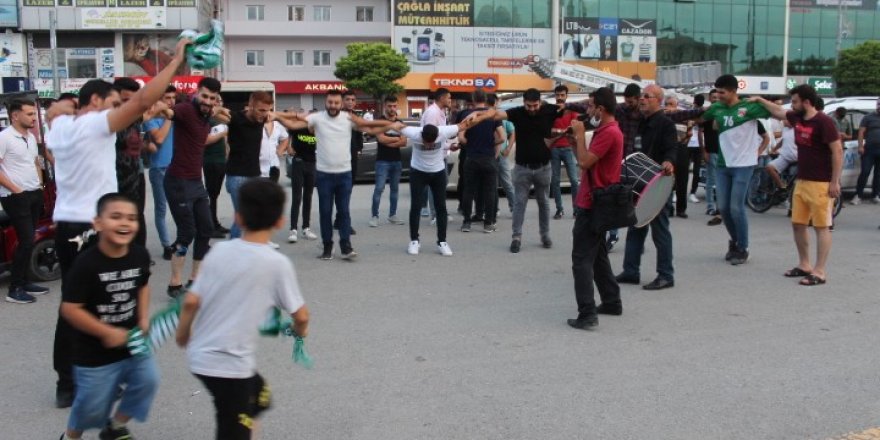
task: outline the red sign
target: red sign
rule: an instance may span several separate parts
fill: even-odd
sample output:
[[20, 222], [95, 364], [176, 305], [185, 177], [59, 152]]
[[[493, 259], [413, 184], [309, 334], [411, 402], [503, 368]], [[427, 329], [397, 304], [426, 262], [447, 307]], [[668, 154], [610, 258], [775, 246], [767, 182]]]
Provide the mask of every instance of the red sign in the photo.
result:
[[440, 88], [445, 88], [452, 92], [472, 92], [479, 89], [489, 92], [493, 92], [498, 89], [499, 79], [499, 75], [495, 74], [463, 74], [446, 73], [442, 74], [435, 74], [430, 77], [430, 90], [434, 91]]
[[[202, 76], [174, 76], [170, 84], [176, 88], [178, 92], [188, 95], [193, 95], [197, 92], [198, 84], [204, 77]], [[138, 82], [142, 87], [154, 78], [151, 76], [133, 76], [131, 78]]]
[[273, 81], [276, 88], [276, 94], [324, 94], [331, 90], [339, 90], [343, 91], [347, 89], [342, 82], [336, 81]]

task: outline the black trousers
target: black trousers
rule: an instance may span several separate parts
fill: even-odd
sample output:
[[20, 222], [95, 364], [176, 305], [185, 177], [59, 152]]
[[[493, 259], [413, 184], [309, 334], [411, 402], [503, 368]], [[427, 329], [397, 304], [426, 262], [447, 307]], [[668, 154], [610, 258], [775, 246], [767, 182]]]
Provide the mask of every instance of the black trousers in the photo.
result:
[[465, 165], [465, 187], [462, 208], [465, 222], [469, 222], [471, 217], [471, 211], [475, 198], [478, 205], [477, 212], [484, 215], [484, 225], [495, 224], [496, 211], [495, 206], [495, 194], [497, 194], [497, 163], [494, 157], [469, 157]]
[[315, 162], [305, 162], [298, 158], [294, 158], [292, 164], [291, 175], [292, 197], [290, 215], [290, 220], [291, 230], [298, 230], [298, 219], [301, 208], [302, 212], [302, 228], [310, 228], [310, 221], [312, 198], [315, 186], [316, 176]]
[[[53, 348], [53, 366], [58, 375], [57, 388], [61, 391], [74, 391], [74, 382], [72, 372], [72, 365], [71, 340], [73, 329], [66, 320], [60, 317], [60, 308], [56, 325]], [[94, 236], [80, 247], [77, 243], [73, 243], [68, 240], [78, 236], [92, 228], [92, 224], [60, 221], [57, 225], [56, 232], [56, 250], [62, 273], [62, 292], [64, 288], [65, 278], [71, 267], [76, 257], [82, 250], [96, 242], [96, 237]]]
[[446, 189], [448, 178], [445, 169], [434, 173], [424, 172], [411, 168], [410, 175], [411, 203], [409, 217], [409, 224], [411, 241], [419, 241], [419, 235], [420, 210], [426, 201], [426, 188], [430, 188], [434, 201], [438, 244], [446, 241], [448, 215], [446, 205]]
[[592, 216], [592, 210], [576, 209], [576, 218], [573, 230], [572, 265], [576, 300], [578, 308], [578, 318], [596, 314], [596, 305], [593, 286], [594, 281], [603, 304], [621, 304], [620, 290], [610, 263], [604, 232], [594, 232], [591, 226]]
[[145, 211], [146, 199], [146, 179], [144, 173], [140, 172], [137, 179], [137, 194], [133, 196], [138, 208], [138, 219], [139, 229], [134, 239], [134, 243], [135, 243], [146, 248], [147, 234], [147, 228], [144, 211]]
[[211, 247], [209, 243], [214, 231], [214, 225], [211, 218], [209, 197], [201, 179], [181, 179], [166, 173], [164, 183], [164, 187], [170, 211], [177, 227], [177, 237], [174, 244], [177, 256], [185, 256], [190, 245], [194, 240], [193, 253], [193, 261], [201, 261]]
[[22, 286], [28, 282], [27, 276], [30, 259], [34, 246], [34, 235], [37, 222], [43, 210], [43, 191], [39, 189], [10, 195], [0, 198], [0, 204], [9, 216], [19, 242], [13, 257], [13, 263], [11, 268], [10, 291], [16, 287]]
[[[699, 148], [689, 148], [686, 144], [678, 143], [677, 150], [675, 168], [674, 183], [676, 198], [675, 210], [679, 213], [685, 213], [687, 208], [688, 184], [688, 180], [691, 174], [687, 171], [691, 161], [691, 150], [696, 150], [699, 156]], [[696, 177], [699, 177], [699, 166], [695, 166]], [[698, 185], [698, 178], [694, 180]]]
[[226, 171], [226, 163], [203, 163], [203, 169], [206, 189], [210, 200], [211, 216], [215, 228], [221, 225], [218, 218], [217, 211], [217, 206], [218, 198], [222, 190], [224, 180]]
[[262, 377], [258, 373], [249, 378], [239, 379], [205, 376], [196, 374], [197, 378], [204, 384], [213, 397], [215, 409], [216, 427], [216, 440], [251, 440], [254, 421], [259, 415], [271, 407], [271, 391]]

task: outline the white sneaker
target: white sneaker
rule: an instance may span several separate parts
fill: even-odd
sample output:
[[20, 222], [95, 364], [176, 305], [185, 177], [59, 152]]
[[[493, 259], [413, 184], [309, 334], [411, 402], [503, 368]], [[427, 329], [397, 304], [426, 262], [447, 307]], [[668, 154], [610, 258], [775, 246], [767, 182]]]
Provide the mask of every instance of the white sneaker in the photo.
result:
[[388, 217], [388, 222], [391, 224], [397, 225], [401, 225], [405, 224], [405, 222], [401, 220], [395, 215]]
[[431, 220], [430, 224], [433, 226], [437, 225], [436, 224], [436, 217], [433, 217]]
[[306, 239], [311, 240], [315, 240], [319, 237], [310, 230], [310, 228], [303, 228], [301, 232], [302, 236]]
[[438, 250], [441, 255], [446, 256], [451, 256], [454, 254], [453, 253], [447, 242], [440, 242], [438, 246]]
[[873, 203], [876, 204], [880, 204], [880, 196], [875, 196], [872, 200]]
[[853, 205], [859, 205], [861, 202], [860, 197], [856, 195], [850, 200], [850, 204]]
[[288, 242], [291, 243], [296, 243], [298, 240], [298, 234], [296, 229], [292, 229], [294, 230], [290, 230], [290, 234], [288, 237]]
[[372, 216], [369, 222], [369, 226], [372, 227], [378, 227], [379, 223], [379, 218], [376, 216]]
[[688, 200], [693, 203], [700, 203], [700, 199], [694, 194], [692, 192], [689, 196]]
[[417, 255], [419, 252], [420, 246], [420, 242], [416, 240], [417, 241], [411, 241], [408, 246], [407, 253], [411, 255]]
[[676, 203], [677, 201], [677, 195], [675, 194], [673, 194], [672, 201], [672, 203]]
[[269, 241], [268, 244], [270, 246], [274, 249], [279, 249], [280, 247], [281, 246], [276, 243], [271, 241]]

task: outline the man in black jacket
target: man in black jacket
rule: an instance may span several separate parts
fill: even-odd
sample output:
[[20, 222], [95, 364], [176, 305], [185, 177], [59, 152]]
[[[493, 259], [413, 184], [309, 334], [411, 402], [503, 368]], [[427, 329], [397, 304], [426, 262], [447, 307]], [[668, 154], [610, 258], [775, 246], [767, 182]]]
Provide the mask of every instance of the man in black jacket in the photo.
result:
[[[657, 249], [657, 279], [642, 287], [646, 290], [658, 290], [674, 286], [674, 278], [672, 240], [669, 224], [668, 209], [662, 209], [648, 226], [640, 228], [630, 227], [627, 233], [624, 261], [624, 271], [616, 277], [619, 283], [640, 284], [640, 262], [645, 240], [650, 226], [653, 241]], [[664, 175], [673, 175], [677, 152], [677, 133], [674, 122], [665, 115], [661, 107], [663, 100], [663, 91], [659, 86], [651, 85], [644, 89], [639, 101], [639, 107], [644, 119], [640, 130], [642, 151], [652, 159], [662, 165]]]

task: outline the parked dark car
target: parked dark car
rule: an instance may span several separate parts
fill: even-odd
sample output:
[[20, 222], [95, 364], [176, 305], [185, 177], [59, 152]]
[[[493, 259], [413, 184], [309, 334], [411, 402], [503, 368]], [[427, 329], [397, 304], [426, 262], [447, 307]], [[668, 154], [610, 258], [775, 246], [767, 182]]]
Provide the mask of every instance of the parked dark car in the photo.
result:
[[[375, 182], [375, 166], [377, 151], [377, 142], [375, 137], [370, 135], [364, 135], [364, 148], [359, 156], [357, 170], [359, 171], [355, 177], [355, 183], [371, 183]], [[410, 167], [410, 160], [412, 147], [408, 145], [401, 149], [402, 167], [402, 179], [408, 178]], [[406, 125], [415, 127], [419, 126], [419, 120], [402, 120]]]

